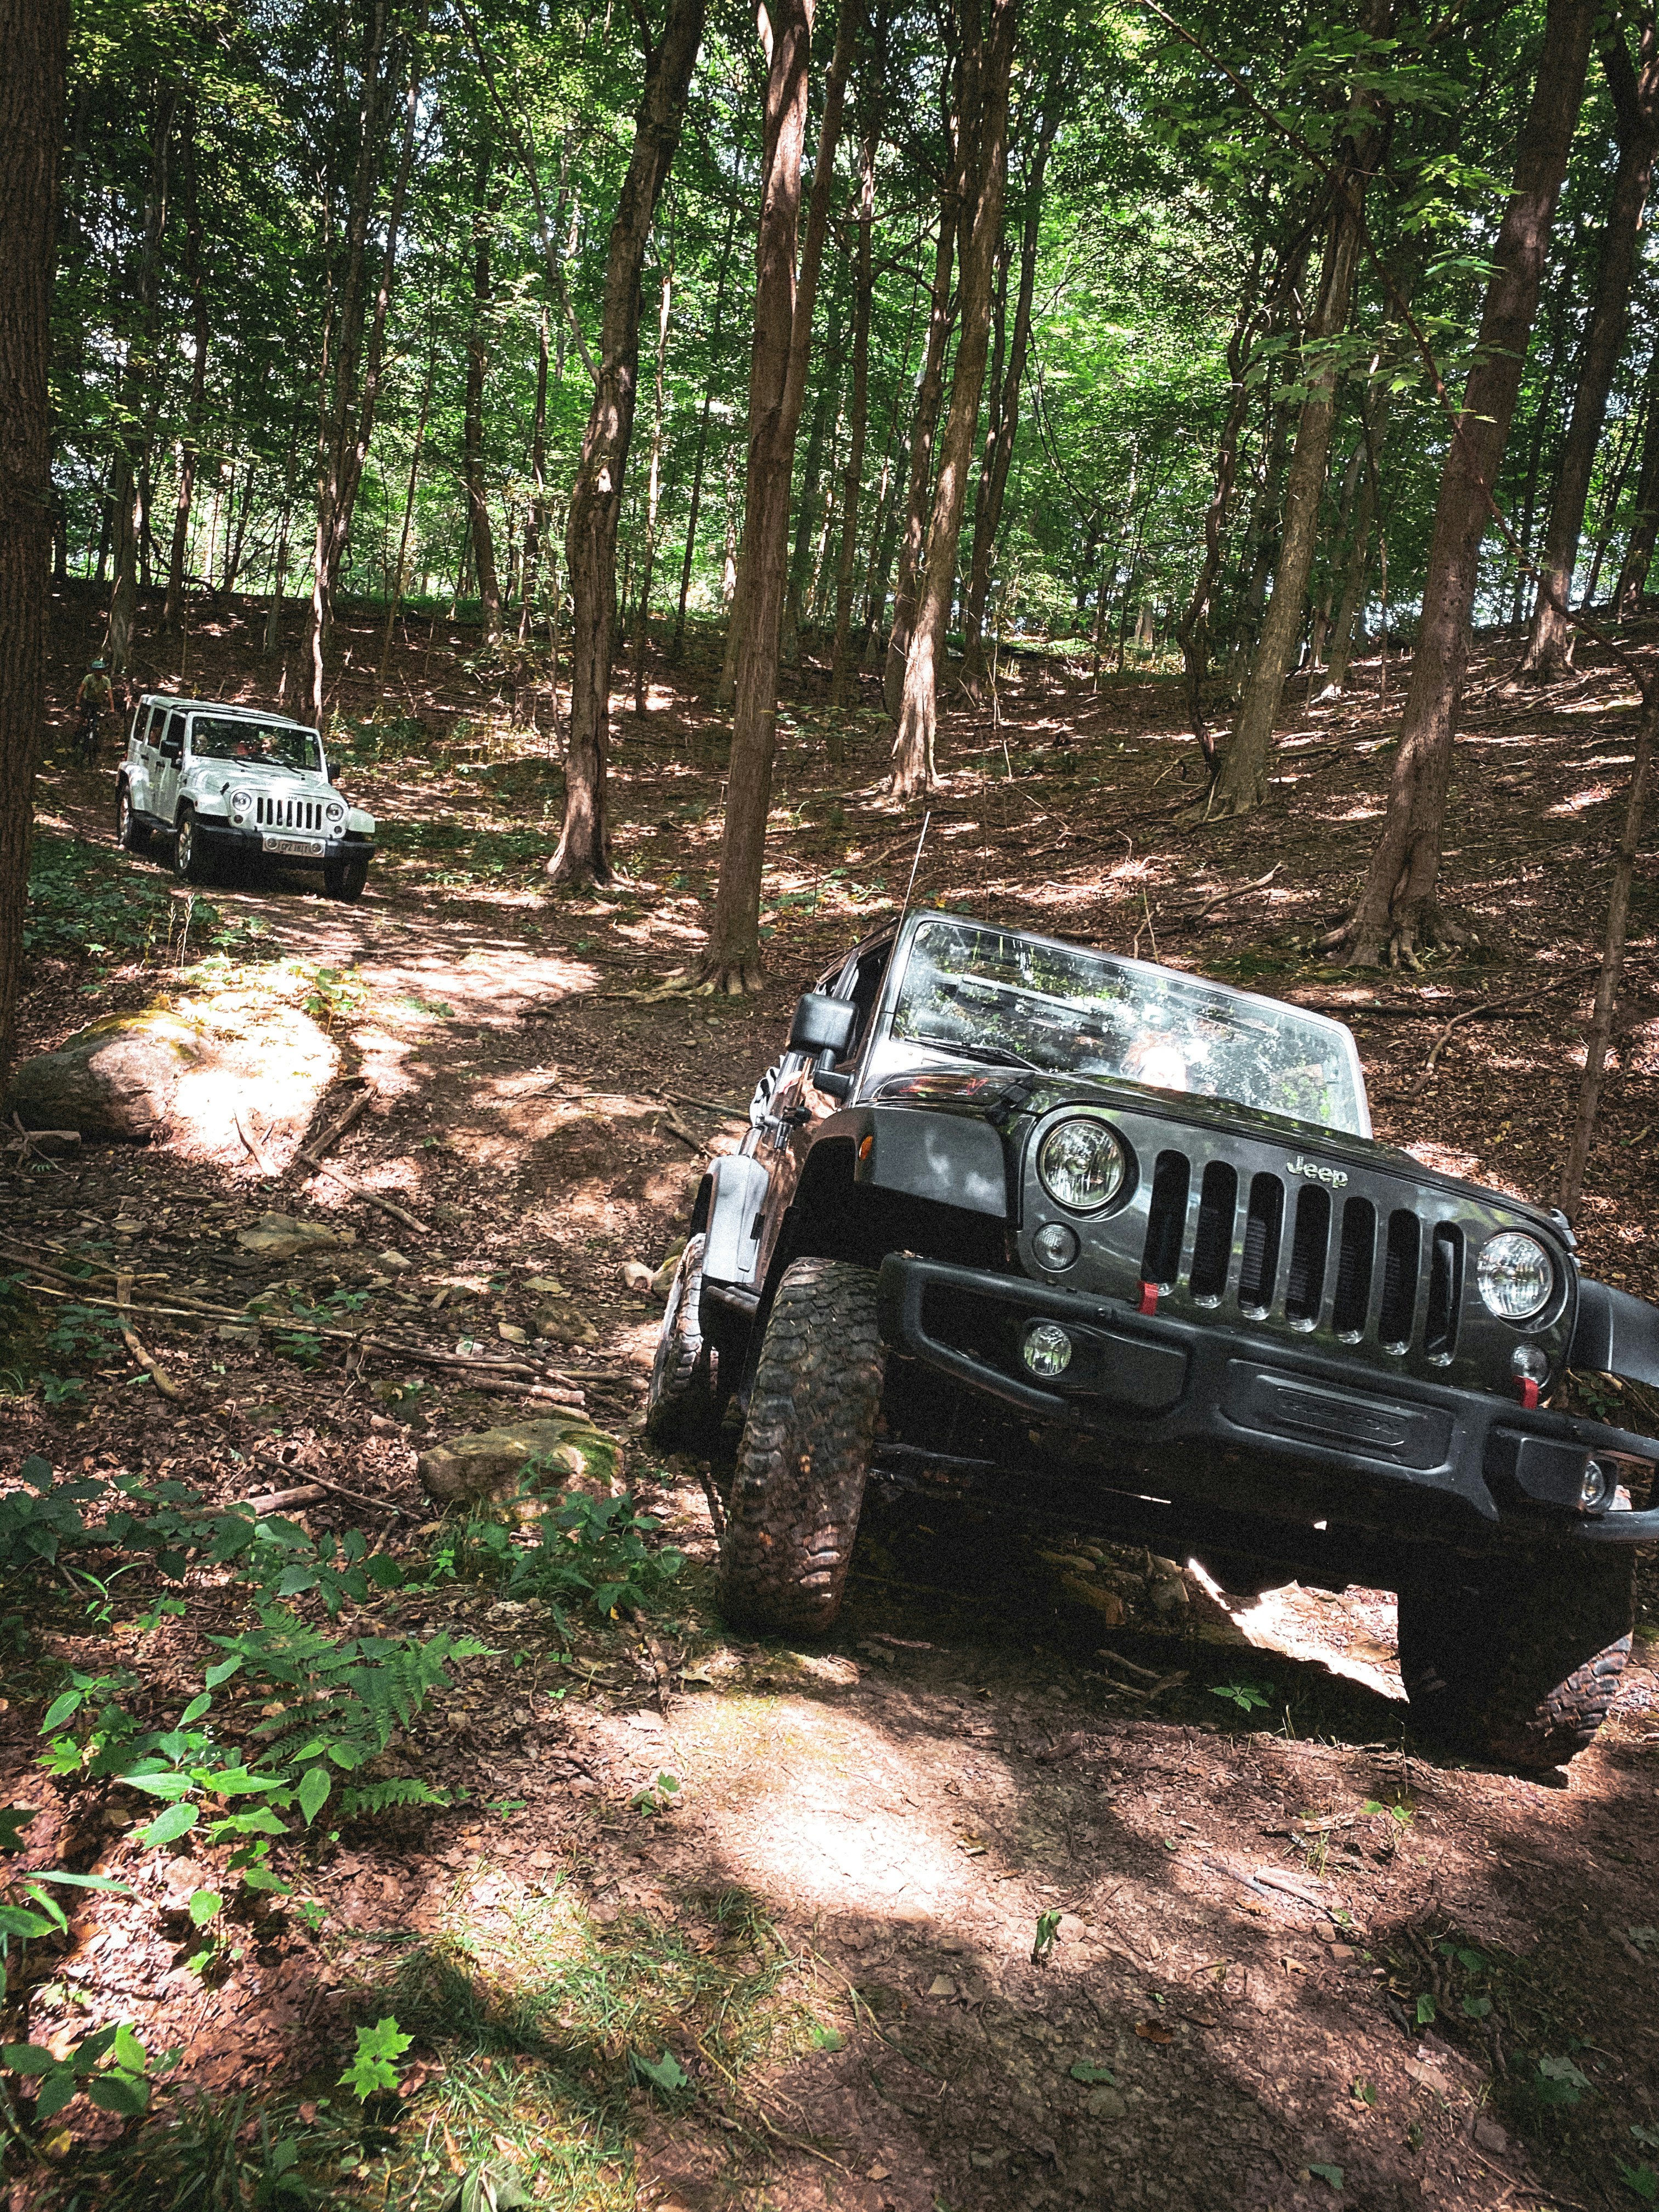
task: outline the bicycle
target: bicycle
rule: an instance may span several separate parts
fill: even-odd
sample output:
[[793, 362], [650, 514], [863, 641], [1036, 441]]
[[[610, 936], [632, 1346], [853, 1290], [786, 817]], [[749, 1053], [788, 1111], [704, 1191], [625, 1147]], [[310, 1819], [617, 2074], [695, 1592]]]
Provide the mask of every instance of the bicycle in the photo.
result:
[[90, 769], [96, 768], [101, 736], [102, 710], [90, 702], [81, 707], [74, 739], [76, 756], [82, 766]]

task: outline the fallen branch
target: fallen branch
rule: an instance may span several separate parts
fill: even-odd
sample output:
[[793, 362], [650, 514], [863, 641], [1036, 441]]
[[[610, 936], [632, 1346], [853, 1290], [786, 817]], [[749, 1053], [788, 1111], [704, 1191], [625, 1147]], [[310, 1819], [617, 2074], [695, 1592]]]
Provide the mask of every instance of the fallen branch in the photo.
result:
[[[189, 1394], [173, 1381], [144, 1346], [128, 1321], [123, 1317], [120, 1326], [123, 1340], [131, 1355], [164, 1396], [175, 1402], [186, 1402]], [[131, 1313], [131, 1277], [125, 1274], [118, 1277], [116, 1306], [118, 1312], [125, 1316]]]
[[0, 1152], [16, 1152], [19, 1155], [19, 1166], [24, 1164], [32, 1155], [45, 1158], [50, 1157], [49, 1148], [72, 1152], [82, 1142], [79, 1130], [28, 1130], [24, 1128], [18, 1115], [15, 1112], [11, 1117], [14, 1133], [0, 1147]]
[[714, 1116], [748, 1124], [749, 1115], [747, 1105], [736, 1106], [703, 1099], [659, 1088], [653, 1095], [679, 1105], [690, 1107]]
[[578, 1389], [560, 1389], [543, 1384], [513, 1380], [475, 1377], [463, 1386], [467, 1389], [548, 1402], [585, 1413], [586, 1409], [586, 1395]]
[[234, 1126], [245, 1148], [254, 1161], [261, 1175], [267, 1179], [274, 1180], [276, 1173], [269, 1158], [244, 1121], [240, 1106], [234, 1113]]
[[1184, 928], [1194, 926], [1219, 907], [1239, 896], [1267, 885], [1279, 872], [1282, 863], [1279, 863], [1256, 879], [1222, 891], [1208, 901], [1206, 904], [1190, 914], [1174, 916], [1165, 927]]
[[429, 1225], [421, 1221], [392, 1201], [353, 1182], [337, 1170], [327, 1164], [317, 1164], [315, 1172], [329, 1179], [356, 1198], [377, 1208], [401, 1224], [420, 1234], [430, 1234]]
[[1434, 1043], [1419, 1080], [1408, 1097], [1419, 1097], [1431, 1079], [1438, 1057], [1454, 1030], [1463, 1023], [1480, 1017], [1495, 1018], [1504, 1009], [1533, 1001], [1536, 998], [1563, 988], [1565, 984], [1594, 969], [1598, 963], [1584, 963], [1546, 985], [1534, 985], [1526, 991], [1502, 1000], [1484, 1002], [1453, 1016], [1443, 1027]]
[[323, 1156], [337, 1144], [374, 1102], [376, 1095], [372, 1088], [364, 1088], [341, 1117], [311, 1143], [297, 1150], [289, 1165], [296, 1167], [304, 1165], [314, 1168], [320, 1165]]

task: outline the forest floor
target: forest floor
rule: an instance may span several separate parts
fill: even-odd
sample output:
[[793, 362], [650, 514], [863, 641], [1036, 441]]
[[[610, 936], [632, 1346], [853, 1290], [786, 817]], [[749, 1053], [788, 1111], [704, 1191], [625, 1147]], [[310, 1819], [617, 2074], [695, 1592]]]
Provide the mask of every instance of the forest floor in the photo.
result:
[[[163, 1401], [117, 1346], [100, 1352], [77, 1400], [0, 1397], [0, 1486], [34, 1452], [64, 1475], [145, 1474], [224, 1502], [322, 1476], [376, 1504], [329, 1494], [294, 1517], [313, 1535], [360, 1526], [418, 1578], [345, 1613], [336, 1630], [473, 1628], [495, 1648], [462, 1662], [406, 1736], [404, 1763], [453, 1801], [316, 1831], [282, 1860], [295, 1897], [239, 1905], [203, 1952], [189, 1900], [222, 1876], [223, 1851], [139, 1844], [131, 1795], [40, 1775], [42, 1708], [71, 1669], [128, 1665], [161, 1697], [185, 1680], [246, 1598], [194, 1570], [188, 1613], [149, 1629], [44, 1583], [21, 1626], [0, 1711], [0, 1788], [38, 1812], [22, 1856], [117, 1879], [128, 1893], [89, 1896], [35, 2001], [40, 2041], [121, 2017], [179, 2061], [144, 2131], [73, 2103], [44, 2163], [15, 2163], [12, 2209], [185, 2203], [183, 2177], [239, 2157], [261, 2203], [438, 2206], [483, 2160], [547, 2205], [972, 2212], [1066, 2205], [1577, 2208], [1659, 2202], [1659, 1593], [1649, 1576], [1635, 1659], [1598, 1745], [1548, 1782], [1444, 1760], [1414, 1739], [1398, 1687], [1390, 1600], [1292, 1590], [1231, 1610], [1144, 1556], [872, 1498], [836, 1634], [797, 1651], [721, 1631], [700, 1469], [652, 1459], [637, 1432], [659, 1308], [623, 1275], [681, 1237], [707, 1149], [731, 1146], [797, 992], [903, 896], [920, 821], [884, 795], [886, 735], [874, 698], [836, 718], [809, 666], [782, 714], [765, 898], [769, 988], [753, 1000], [644, 996], [696, 952], [718, 857], [721, 775], [708, 666], [651, 665], [647, 714], [619, 713], [613, 781], [618, 880], [602, 897], [549, 895], [561, 781], [544, 744], [483, 734], [490, 700], [458, 665], [477, 640], [441, 619], [399, 638], [392, 676], [404, 723], [357, 750], [345, 784], [382, 819], [382, 848], [360, 906], [331, 905], [299, 878], [211, 890], [223, 960], [301, 963], [375, 1105], [309, 1184], [194, 1164], [164, 1147], [102, 1147], [0, 1181], [0, 1234], [36, 1255], [131, 1269], [149, 1300], [345, 1302], [444, 1346], [532, 1328], [550, 1283], [584, 1320], [558, 1370], [596, 1422], [625, 1437], [635, 1493], [687, 1560], [643, 1621], [583, 1622], [426, 1571], [444, 1535], [414, 1474], [417, 1450], [527, 1410], [416, 1364], [300, 1364], [245, 1330], [145, 1323], [182, 1401]], [[1458, 1174], [1549, 1201], [1574, 1106], [1587, 964], [1595, 960], [1636, 706], [1628, 681], [1595, 662], [1543, 694], [1510, 689], [1504, 640], [1476, 656], [1450, 806], [1447, 888], [1480, 927], [1482, 960], [1403, 975], [1325, 969], [1310, 945], [1355, 889], [1381, 808], [1406, 666], [1361, 662], [1346, 700], [1291, 703], [1269, 805], [1240, 823], [1182, 826], [1195, 766], [1176, 684], [1024, 659], [1005, 668], [1000, 708], [950, 713], [916, 897], [1164, 959], [1338, 1012], [1358, 1034], [1380, 1134]], [[1632, 968], [1579, 1233], [1591, 1272], [1659, 1297], [1659, 878], [1644, 853], [1634, 895]], [[161, 961], [54, 952], [34, 962], [25, 1048], [178, 985]], [[135, 902], [164, 892], [157, 864], [113, 852], [112, 772], [67, 767], [63, 744], [45, 773], [39, 823]], [[187, 690], [270, 702], [252, 606], [192, 635]], [[390, 2015], [411, 2034], [401, 2096], [354, 2110], [339, 2082], [354, 2025]], [[238, 1239], [267, 1212], [299, 1212], [353, 1238], [275, 1269]], [[58, 603], [54, 727], [96, 635], [89, 599]], [[351, 1189], [376, 1191], [424, 1224], [396, 1231]], [[341, 642], [372, 661], [375, 625], [345, 618]]]

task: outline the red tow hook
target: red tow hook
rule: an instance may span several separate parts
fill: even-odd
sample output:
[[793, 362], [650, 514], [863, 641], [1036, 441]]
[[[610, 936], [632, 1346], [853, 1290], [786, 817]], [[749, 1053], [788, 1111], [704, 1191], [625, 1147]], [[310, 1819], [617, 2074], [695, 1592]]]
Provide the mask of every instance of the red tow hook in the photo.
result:
[[[1156, 1313], [1161, 1285], [1144, 1281], [1140, 1285], [1139, 1311], [1142, 1316], [1151, 1316]], [[1534, 1403], [1536, 1396], [1534, 1387]]]
[[1536, 1410], [1540, 1401], [1540, 1386], [1537, 1381], [1529, 1377], [1517, 1377], [1517, 1386], [1521, 1404], [1524, 1410]]

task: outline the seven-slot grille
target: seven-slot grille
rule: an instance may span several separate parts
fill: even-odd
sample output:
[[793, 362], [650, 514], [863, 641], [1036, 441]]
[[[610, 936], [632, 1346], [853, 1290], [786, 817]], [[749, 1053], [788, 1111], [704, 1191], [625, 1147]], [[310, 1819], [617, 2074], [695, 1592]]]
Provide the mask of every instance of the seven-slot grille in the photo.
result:
[[271, 797], [262, 793], [256, 798], [255, 822], [262, 829], [320, 834], [324, 828], [324, 804], [309, 799]]
[[[1277, 1310], [1293, 1329], [1312, 1332], [1322, 1320], [1340, 1341], [1358, 1343], [1369, 1337], [1385, 1351], [1404, 1352], [1414, 1344], [1436, 1364], [1449, 1361], [1456, 1347], [1465, 1257], [1465, 1231], [1453, 1221], [1426, 1224], [1409, 1207], [1381, 1208], [1373, 1199], [1267, 1171], [1243, 1174], [1229, 1162], [1211, 1159], [1202, 1169], [1190, 1255], [1185, 1260], [1186, 1285], [1195, 1304], [1214, 1308], [1231, 1290], [1244, 1320], [1266, 1321]], [[1143, 1281], [1165, 1293], [1180, 1286], [1192, 1191], [1193, 1164], [1182, 1152], [1166, 1148], [1155, 1158], [1140, 1271]]]

